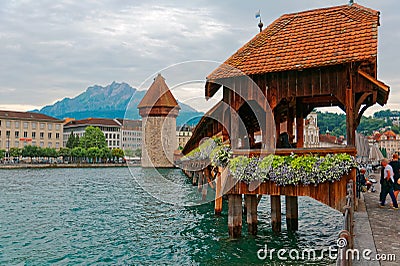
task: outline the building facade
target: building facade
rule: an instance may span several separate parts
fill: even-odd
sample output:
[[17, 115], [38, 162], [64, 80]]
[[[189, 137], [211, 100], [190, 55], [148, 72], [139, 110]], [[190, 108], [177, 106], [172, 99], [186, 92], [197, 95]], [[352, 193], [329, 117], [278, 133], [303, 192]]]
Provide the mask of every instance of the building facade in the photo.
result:
[[122, 146], [121, 148], [125, 150], [130, 150], [135, 151], [133, 150], [141, 149], [142, 143], [142, 121], [140, 120], [129, 120], [117, 119], [117, 120], [121, 125], [122, 142]]
[[187, 142], [188, 142], [192, 135], [192, 127], [185, 125], [181, 127], [177, 127], [176, 134], [177, 141], [178, 147], [176, 147], [180, 150], [184, 148]]
[[62, 146], [63, 138], [63, 121], [43, 114], [28, 112], [4, 111], [0, 111], [0, 149], [8, 151], [12, 148], [22, 148], [28, 145], [36, 146], [44, 148], [48, 147], [58, 149]]
[[87, 118], [89, 119], [77, 120], [71, 120], [64, 125], [63, 146], [66, 147], [66, 144], [71, 133], [81, 138], [84, 135], [86, 127], [91, 126], [98, 127], [102, 131], [105, 136], [108, 148], [111, 149], [117, 148], [124, 149], [130, 149], [134, 150], [141, 147], [141, 121], [139, 120], [108, 119], [104, 118]]
[[392, 158], [393, 153], [398, 153], [400, 150], [400, 139], [399, 135], [396, 135], [392, 130], [388, 130], [383, 133], [376, 133], [373, 137], [374, 142], [378, 144], [378, 146], [381, 150], [385, 149], [386, 150], [387, 158]]
[[318, 117], [316, 112], [311, 112], [307, 117], [304, 122], [304, 147], [307, 148], [315, 148], [320, 146], [319, 139]]

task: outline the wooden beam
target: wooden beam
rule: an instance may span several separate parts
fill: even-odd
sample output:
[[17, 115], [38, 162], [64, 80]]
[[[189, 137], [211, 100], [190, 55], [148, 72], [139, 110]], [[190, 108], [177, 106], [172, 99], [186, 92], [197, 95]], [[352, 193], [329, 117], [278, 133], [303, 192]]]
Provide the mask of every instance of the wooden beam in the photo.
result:
[[222, 202], [223, 204], [222, 197], [222, 186], [221, 173], [219, 170], [216, 178], [216, 182], [215, 199], [215, 213], [216, 215], [220, 215], [222, 212]]
[[296, 105], [296, 132], [297, 140], [296, 147], [299, 148], [303, 148], [304, 144], [304, 124], [303, 111], [303, 107], [301, 103], [299, 101]]
[[354, 107], [355, 109], [354, 102], [354, 96], [352, 88], [351, 87], [346, 89], [346, 120], [347, 140], [347, 145], [351, 146], [355, 146], [355, 112]]
[[257, 226], [258, 222], [257, 213], [257, 208], [258, 204], [257, 195], [245, 195], [245, 201], [247, 209], [247, 214], [246, 214], [248, 229], [248, 233], [251, 235], [256, 235], [257, 233]]
[[298, 197], [296, 196], [285, 196], [286, 206], [286, 222], [288, 231], [297, 231], [298, 229]]
[[281, 232], [281, 201], [280, 196], [272, 196], [271, 194], [270, 198], [271, 202], [271, 223], [273, 232], [277, 233]]
[[228, 224], [229, 236], [234, 239], [238, 238], [241, 236], [242, 226], [242, 195], [240, 194], [230, 194], [232, 195], [228, 195]]

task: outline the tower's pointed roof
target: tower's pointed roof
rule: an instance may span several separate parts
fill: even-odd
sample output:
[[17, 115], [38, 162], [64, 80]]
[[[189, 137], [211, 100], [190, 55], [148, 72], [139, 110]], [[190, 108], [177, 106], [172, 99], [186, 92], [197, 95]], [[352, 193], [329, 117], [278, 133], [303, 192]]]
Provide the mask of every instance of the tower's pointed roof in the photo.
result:
[[159, 73], [154, 80], [154, 81], [150, 87], [141, 101], [138, 106], [141, 115], [162, 115], [171, 112], [172, 109], [177, 112], [180, 108], [176, 100], [172, 94], [163, 77]]

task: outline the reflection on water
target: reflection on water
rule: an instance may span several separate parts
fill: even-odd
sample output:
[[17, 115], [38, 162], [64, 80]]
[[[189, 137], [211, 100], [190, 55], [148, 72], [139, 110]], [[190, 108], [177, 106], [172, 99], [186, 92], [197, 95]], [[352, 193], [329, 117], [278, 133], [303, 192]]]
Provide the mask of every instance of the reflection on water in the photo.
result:
[[[342, 223], [342, 214], [308, 198], [299, 198], [300, 230], [293, 235], [285, 231], [285, 221], [283, 216], [283, 232], [277, 236], [272, 233], [270, 223], [269, 198], [264, 196], [259, 206], [259, 228], [257, 237], [248, 236], [245, 221], [243, 228], [243, 237], [238, 240], [229, 240], [227, 224], [227, 205], [225, 201], [222, 216], [216, 218], [213, 213], [213, 202], [195, 206], [186, 207], [164, 203], [151, 196], [141, 188], [126, 168], [102, 169], [90, 169], [0, 170], [0, 264], [47, 264], [51, 263], [68, 264], [82, 263], [87, 264], [109, 263], [114, 264], [191, 264], [214, 265], [228, 264], [235, 265], [269, 264], [282, 265], [303, 265], [304, 261], [293, 261], [279, 262], [275, 255], [274, 262], [268, 260], [262, 261], [257, 258], [257, 251], [266, 245], [270, 248], [299, 249], [310, 248], [321, 250], [335, 244], [336, 238]], [[171, 193], [163, 183], [153, 183], [153, 190], [160, 194], [167, 195], [172, 200], [197, 201], [202, 197], [178, 169], [163, 170], [162, 174], [179, 185], [179, 193]], [[152, 178], [151, 173], [140, 168], [134, 168], [131, 173], [139, 178]], [[316, 266], [333, 262], [326, 257], [321, 261], [315, 261]]]

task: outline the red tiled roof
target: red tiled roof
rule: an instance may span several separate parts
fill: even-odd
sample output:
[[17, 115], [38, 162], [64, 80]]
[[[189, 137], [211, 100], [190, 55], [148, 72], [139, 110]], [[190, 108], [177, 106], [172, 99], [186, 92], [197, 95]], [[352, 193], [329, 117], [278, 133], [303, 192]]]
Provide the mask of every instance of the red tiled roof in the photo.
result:
[[389, 130], [383, 133], [383, 134], [388, 137], [396, 137], [396, 134], [391, 130]]
[[89, 119], [77, 120], [73, 120], [64, 125], [64, 127], [68, 128], [69, 127], [74, 127], [84, 125], [90, 126], [88, 125], [97, 126], [112, 126], [119, 127], [121, 126], [118, 122], [113, 119], [99, 118], [87, 118]]
[[329, 134], [323, 134], [319, 135], [319, 141], [322, 142], [327, 143], [336, 144], [338, 143], [338, 139], [334, 136]]
[[176, 108], [180, 108], [176, 100], [170, 91], [166, 83], [164, 78], [159, 73], [141, 101], [138, 106], [139, 109], [144, 108], [154, 108], [161, 107]]
[[62, 122], [62, 120], [49, 116], [39, 113], [30, 112], [26, 112], [10, 111], [0, 110], [0, 118], [5, 119], [14, 119], [33, 120], [42, 120], [47, 121]]
[[221, 65], [208, 76], [208, 80], [213, 80], [235, 76], [268, 73], [332, 65], [365, 60], [377, 57], [377, 46], [379, 19], [379, 12], [354, 3], [352, 6], [346, 5], [331, 7], [284, 15], [279, 18], [241, 48]]

